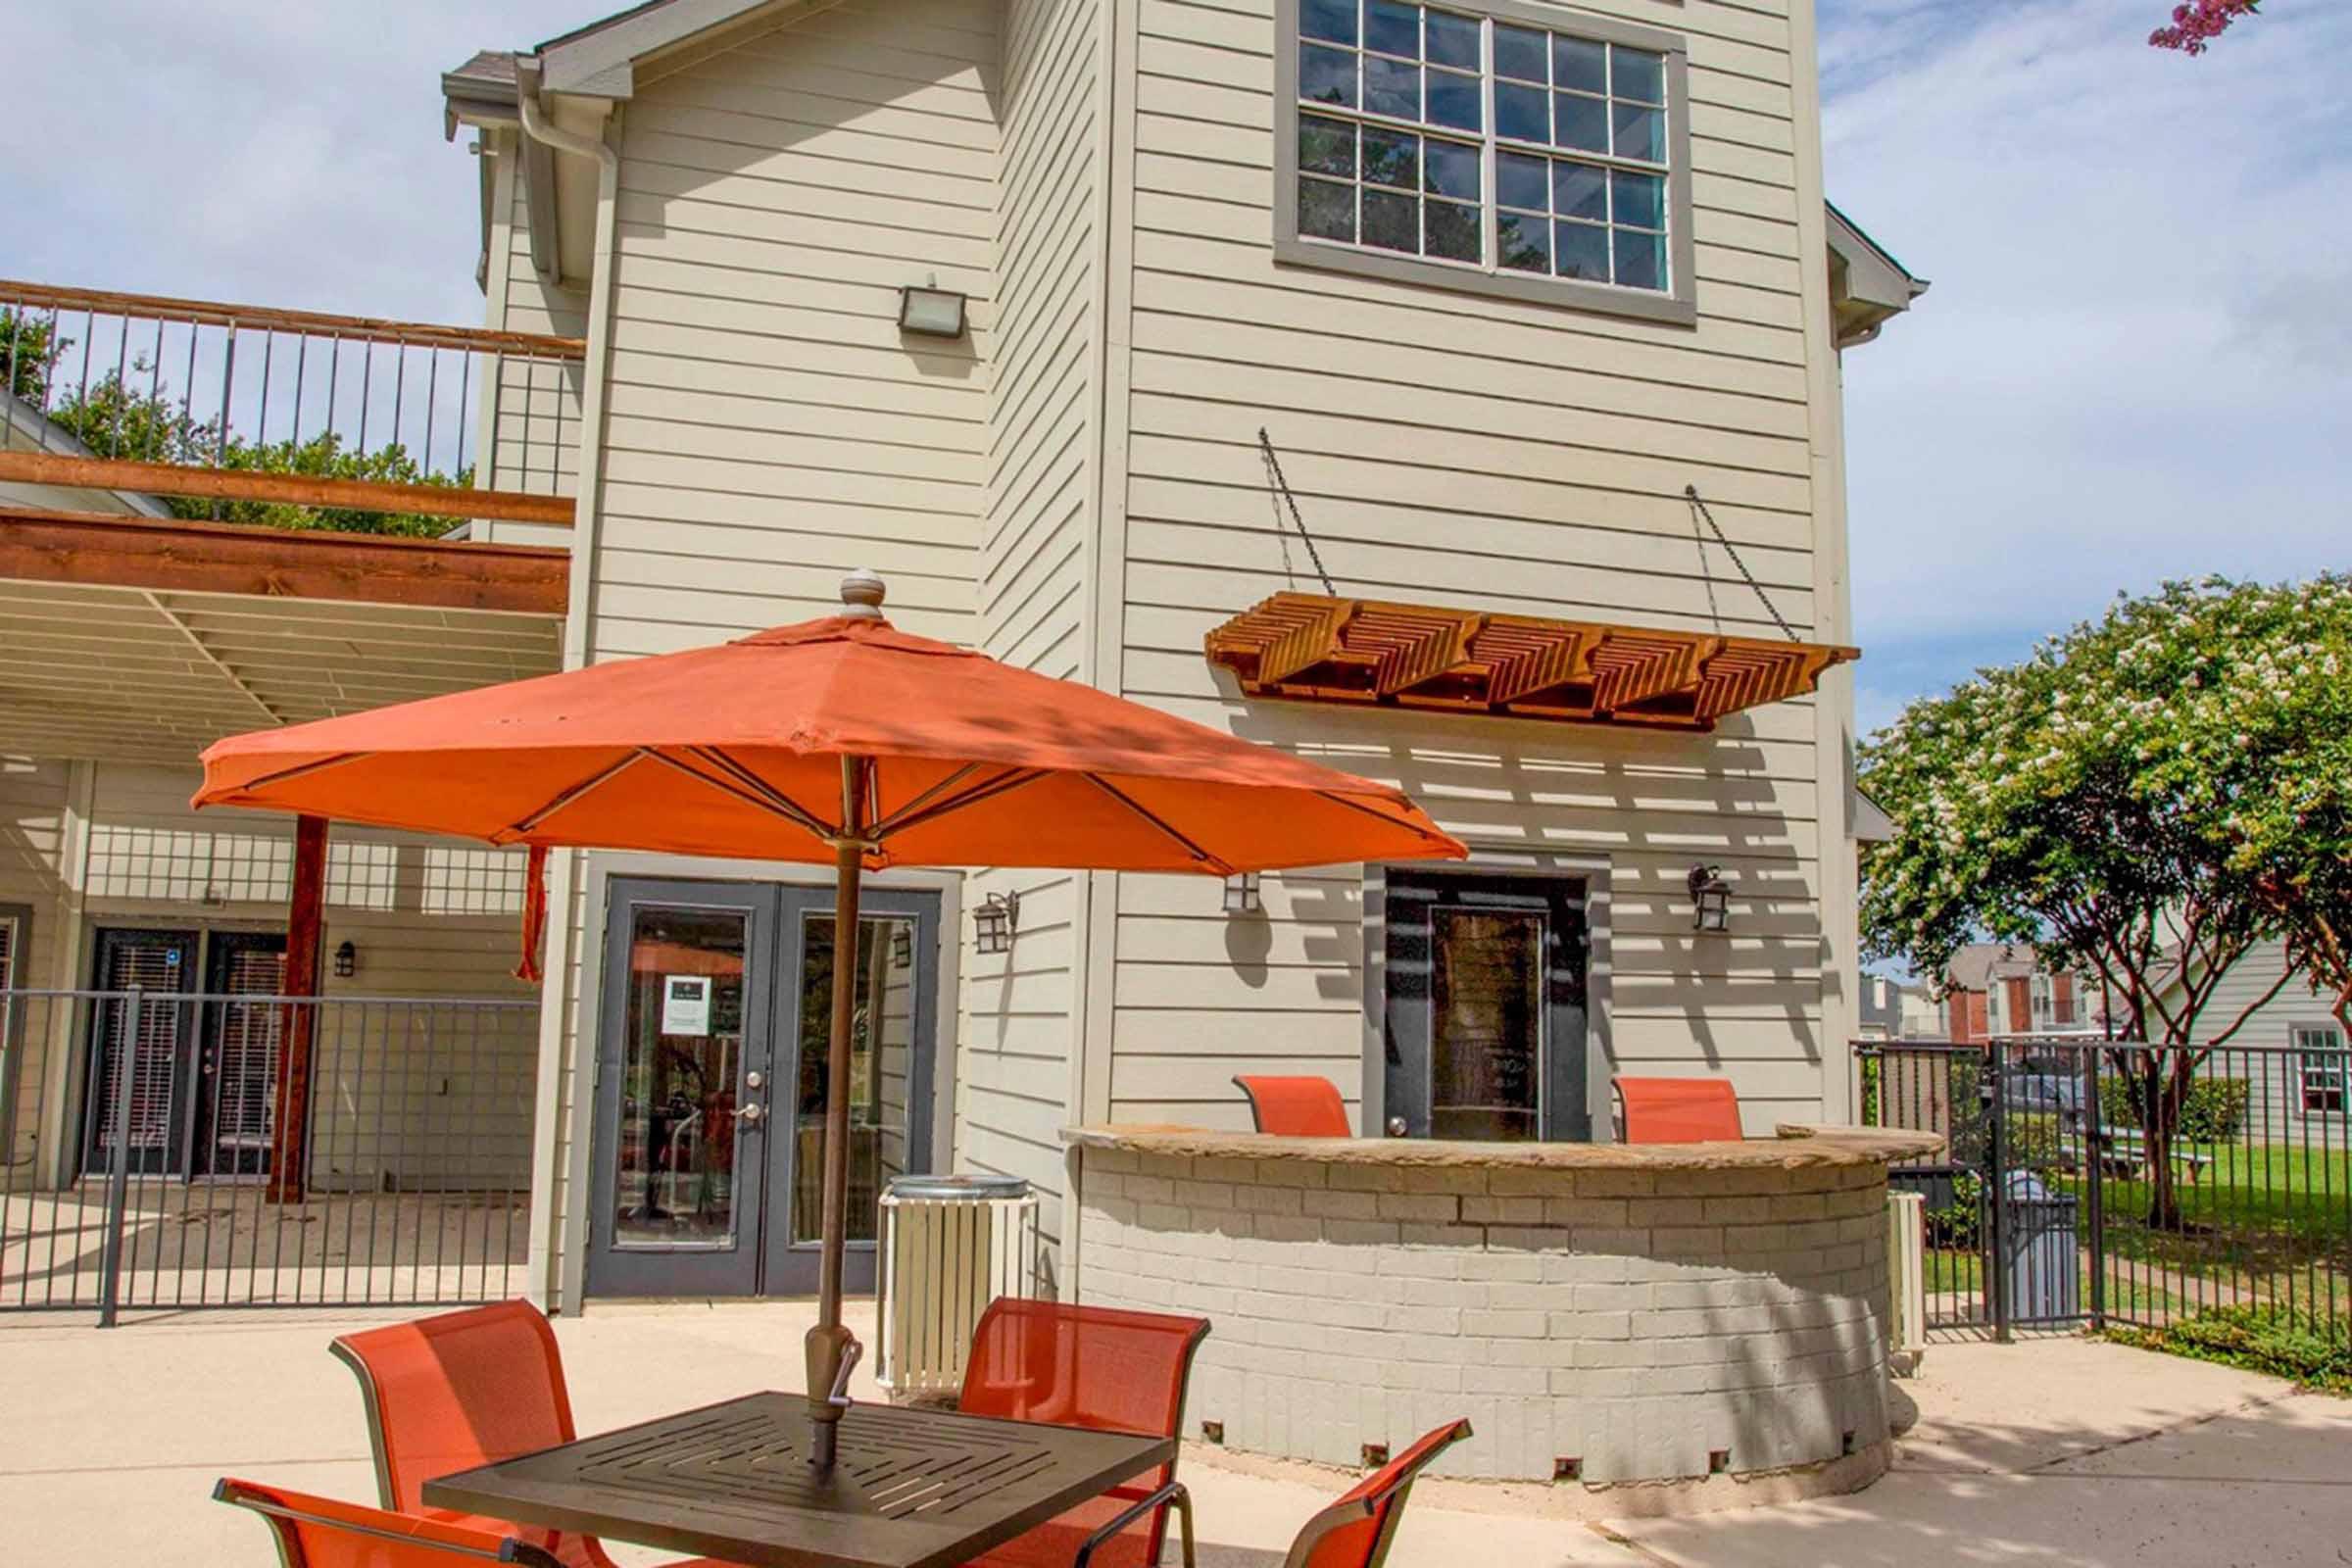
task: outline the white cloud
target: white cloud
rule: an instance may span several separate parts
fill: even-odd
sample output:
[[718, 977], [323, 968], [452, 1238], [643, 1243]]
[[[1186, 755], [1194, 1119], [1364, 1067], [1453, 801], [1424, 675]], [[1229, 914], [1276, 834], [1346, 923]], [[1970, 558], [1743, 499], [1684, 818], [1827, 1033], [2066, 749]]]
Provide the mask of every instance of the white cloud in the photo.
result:
[[2209, 571], [2284, 577], [2342, 564], [2352, 517], [2340, 488], [2352, 412], [2352, 111], [2341, 88], [2352, 53], [2352, 9], [2316, 0], [2279, 0], [2197, 61], [2145, 47], [2163, 7], [2152, 0], [2048, 0], [1967, 8], [1874, 0], [1832, 7], [1825, 21], [1826, 158], [1833, 196], [1936, 288], [1883, 338], [1849, 357], [1846, 378], [1856, 612], [1873, 719], [1985, 660], [2021, 658], [2039, 635], [2096, 612], [2118, 590]]
[[0, 161], [0, 199], [11, 216], [6, 272], [42, 281], [458, 322], [478, 321], [482, 303], [472, 284], [478, 207], [471, 160], [442, 139], [438, 76], [479, 48], [528, 45], [614, 8], [611, 0], [518, 0], [493, 7], [444, 0], [290, 5], [280, 0], [104, 0], [76, 5], [19, 6], [10, 12], [9, 158]]

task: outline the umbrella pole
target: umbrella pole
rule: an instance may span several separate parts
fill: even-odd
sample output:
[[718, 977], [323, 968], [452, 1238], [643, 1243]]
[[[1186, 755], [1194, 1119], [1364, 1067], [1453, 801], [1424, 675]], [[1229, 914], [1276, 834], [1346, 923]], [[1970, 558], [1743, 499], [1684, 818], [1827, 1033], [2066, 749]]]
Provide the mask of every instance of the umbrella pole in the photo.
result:
[[806, 1340], [808, 1394], [811, 1406], [812, 1463], [828, 1469], [834, 1462], [840, 1421], [847, 1405], [830, 1397], [845, 1369], [844, 1359], [857, 1356], [856, 1340], [841, 1322], [847, 1219], [850, 1147], [850, 1081], [856, 998], [863, 840], [857, 835], [861, 824], [863, 768], [860, 759], [843, 758], [843, 837], [835, 844], [837, 873], [821, 1191], [821, 1239], [818, 1318]]

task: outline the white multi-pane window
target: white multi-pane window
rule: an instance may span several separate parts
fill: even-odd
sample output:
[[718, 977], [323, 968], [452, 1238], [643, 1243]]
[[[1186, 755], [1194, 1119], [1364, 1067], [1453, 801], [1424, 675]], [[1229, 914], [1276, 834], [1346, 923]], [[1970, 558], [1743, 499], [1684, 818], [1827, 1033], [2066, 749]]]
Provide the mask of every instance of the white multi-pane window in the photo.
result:
[[[1646, 315], [1672, 316], [1689, 295], [1687, 170], [1679, 169], [1680, 56], [1669, 37], [1616, 24], [1534, 25], [1532, 7], [1445, 8], [1389, 0], [1288, 0], [1284, 78], [1296, 101], [1291, 123], [1278, 125], [1290, 187], [1278, 193], [1277, 252], [1286, 260], [1345, 266], [1340, 256], [1413, 262], [1500, 285], [1504, 293], [1591, 304], [1617, 302]], [[1400, 275], [1388, 266], [1351, 269]]]
[[2352, 1054], [2347, 1053], [2343, 1038], [2332, 1024], [2299, 1024], [2291, 1027], [2289, 1039], [2299, 1054], [2303, 1110], [2307, 1113], [2343, 1113], [2347, 1108], [2347, 1091], [2352, 1088]]

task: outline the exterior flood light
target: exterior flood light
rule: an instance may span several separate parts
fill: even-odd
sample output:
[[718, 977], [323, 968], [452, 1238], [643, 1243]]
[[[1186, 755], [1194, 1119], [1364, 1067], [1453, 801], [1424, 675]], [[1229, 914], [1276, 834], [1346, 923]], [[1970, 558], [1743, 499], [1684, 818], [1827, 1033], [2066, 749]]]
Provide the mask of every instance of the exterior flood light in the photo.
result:
[[991, 893], [974, 910], [977, 952], [986, 955], [1009, 954], [1017, 927], [1018, 894]]
[[1694, 907], [1693, 929], [1702, 932], [1719, 933], [1728, 930], [1730, 887], [1722, 878], [1720, 866], [1697, 864], [1690, 867], [1687, 882]]
[[898, 324], [903, 332], [952, 339], [961, 338], [966, 332], [966, 297], [963, 293], [938, 288], [935, 279], [931, 284], [902, 286]]
[[1259, 872], [1240, 872], [1224, 878], [1222, 904], [1224, 912], [1231, 914], [1257, 913], [1262, 907]]

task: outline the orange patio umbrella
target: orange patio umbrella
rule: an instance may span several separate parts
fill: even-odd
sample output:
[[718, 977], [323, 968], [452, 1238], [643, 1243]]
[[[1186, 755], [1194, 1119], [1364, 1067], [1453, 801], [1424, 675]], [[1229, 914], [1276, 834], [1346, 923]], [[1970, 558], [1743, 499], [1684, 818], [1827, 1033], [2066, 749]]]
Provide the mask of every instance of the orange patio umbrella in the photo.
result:
[[[1466, 858], [1466, 851], [1399, 792], [1085, 686], [1012, 668], [974, 652], [895, 630], [882, 615], [883, 583], [861, 572], [843, 582], [844, 612], [706, 649], [601, 665], [223, 740], [207, 750], [196, 806], [262, 808], [513, 845], [613, 849], [835, 864], [837, 931], [856, 931], [861, 870], [899, 864], [1200, 872], [1213, 875], [1371, 860]], [[834, 965], [823, 1167], [819, 1321], [808, 1337], [809, 1385], [820, 1463], [829, 1461], [840, 1408], [826, 1400], [858, 1352], [839, 1317], [848, 1186], [848, 1091], [855, 966]]]

